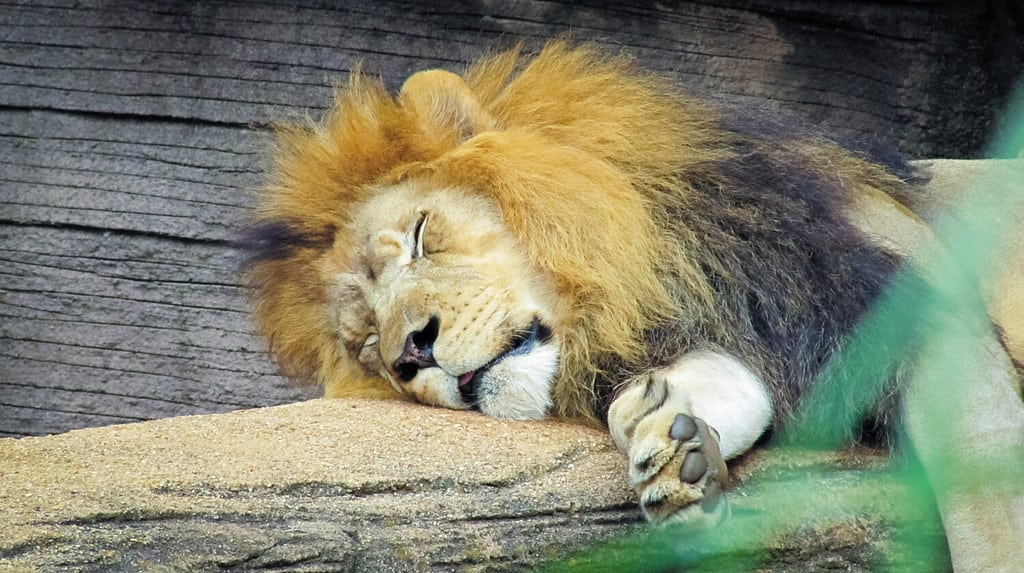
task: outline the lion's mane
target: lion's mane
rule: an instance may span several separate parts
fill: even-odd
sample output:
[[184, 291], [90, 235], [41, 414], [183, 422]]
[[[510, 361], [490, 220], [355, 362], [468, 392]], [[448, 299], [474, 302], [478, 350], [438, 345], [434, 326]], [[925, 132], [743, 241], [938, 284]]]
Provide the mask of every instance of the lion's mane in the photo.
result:
[[463, 74], [489, 120], [425, 129], [414, 108], [362, 73], [354, 73], [323, 122], [280, 130], [272, 182], [259, 201], [256, 223], [246, 242], [254, 251], [247, 275], [256, 292], [256, 320], [286, 374], [323, 381], [338, 377], [339, 351], [328, 322], [326, 287], [320, 261], [328, 246], [354, 241], [342, 233], [352, 209], [382, 185], [413, 176], [478, 192], [499, 204], [505, 222], [533, 261], [553, 278], [565, 314], [560, 370], [552, 391], [558, 416], [597, 418], [620, 383], [696, 348], [721, 348], [740, 356], [773, 388], [776, 405], [785, 414], [897, 267], [895, 258], [874, 247], [847, 222], [842, 210], [852, 195], [870, 187], [900, 197], [912, 175], [904, 164], [863, 151], [851, 153], [830, 140], [795, 129], [765, 109], [742, 112], [686, 95], [673, 83], [637, 69], [628, 56], [606, 57], [595, 50], [554, 41], [532, 58], [514, 50], [488, 57]]

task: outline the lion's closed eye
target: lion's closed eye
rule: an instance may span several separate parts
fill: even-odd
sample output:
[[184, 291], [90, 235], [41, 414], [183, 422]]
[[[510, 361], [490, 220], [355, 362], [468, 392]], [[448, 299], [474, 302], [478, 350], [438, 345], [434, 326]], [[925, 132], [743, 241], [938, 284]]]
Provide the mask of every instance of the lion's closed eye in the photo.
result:
[[379, 336], [375, 333], [370, 333], [365, 339], [362, 345], [362, 348], [365, 349], [376, 346], [379, 340]]
[[424, 235], [430, 213], [426, 211], [422, 211], [413, 231], [414, 239], [413, 259], [424, 257], [427, 252], [424, 241]]

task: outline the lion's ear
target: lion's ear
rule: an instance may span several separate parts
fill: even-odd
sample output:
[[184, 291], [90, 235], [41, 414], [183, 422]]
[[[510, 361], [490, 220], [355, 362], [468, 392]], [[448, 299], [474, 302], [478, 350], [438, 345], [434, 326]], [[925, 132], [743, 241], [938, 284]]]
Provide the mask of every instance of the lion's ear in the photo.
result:
[[409, 77], [402, 87], [399, 98], [402, 106], [413, 113], [420, 128], [427, 134], [444, 137], [454, 137], [459, 144], [480, 133], [495, 129], [496, 124], [493, 118], [482, 106], [478, 98], [462, 78], [455, 74], [441, 70], [428, 70], [419, 72]]

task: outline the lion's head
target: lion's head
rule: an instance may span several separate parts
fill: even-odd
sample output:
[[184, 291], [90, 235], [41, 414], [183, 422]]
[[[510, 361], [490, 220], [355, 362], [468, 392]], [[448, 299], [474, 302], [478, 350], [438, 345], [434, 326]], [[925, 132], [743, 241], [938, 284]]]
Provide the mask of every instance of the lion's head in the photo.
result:
[[387, 379], [397, 391], [427, 404], [458, 409], [477, 407], [489, 416], [525, 419], [543, 417], [551, 406], [550, 387], [558, 366], [558, 342], [551, 325], [557, 324], [557, 299], [545, 273], [533, 264], [503, 222], [500, 212], [493, 203], [459, 188], [438, 187], [413, 179], [379, 188], [369, 200], [355, 207], [348, 227], [341, 232], [347, 240], [334, 242], [333, 253], [324, 259], [328, 307], [342, 353], [342, 367]]
[[686, 108], [655, 79], [633, 71], [627, 59], [596, 57], [591, 51], [554, 43], [532, 59], [513, 51], [484, 60], [462, 77], [438, 70], [412, 75], [396, 98], [358, 73], [338, 96], [333, 111], [321, 124], [280, 130], [275, 180], [262, 196], [253, 233], [257, 249], [248, 276], [255, 288], [257, 322], [286, 374], [322, 382], [328, 396], [401, 395], [431, 404], [460, 409], [475, 407], [497, 417], [540, 418], [549, 411], [565, 417], [594, 417], [594, 381], [607, 359], [639, 360], [644, 352], [643, 332], [679, 310], [677, 300], [709, 300], [708, 289], [677, 235], [668, 237], [664, 216], [679, 193], [680, 172], [714, 159], [707, 110]]

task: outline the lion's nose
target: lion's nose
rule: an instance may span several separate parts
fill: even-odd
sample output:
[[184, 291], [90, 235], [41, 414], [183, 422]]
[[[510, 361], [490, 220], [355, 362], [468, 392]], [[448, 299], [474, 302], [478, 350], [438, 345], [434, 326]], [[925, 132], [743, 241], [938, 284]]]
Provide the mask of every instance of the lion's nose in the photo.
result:
[[407, 382], [413, 379], [421, 368], [433, 367], [437, 365], [433, 355], [433, 346], [439, 334], [439, 318], [433, 315], [423, 329], [409, 333], [406, 339], [403, 352], [393, 365], [394, 370], [398, 373], [398, 378], [402, 381]]

